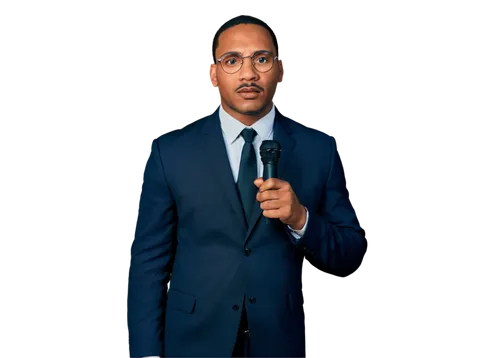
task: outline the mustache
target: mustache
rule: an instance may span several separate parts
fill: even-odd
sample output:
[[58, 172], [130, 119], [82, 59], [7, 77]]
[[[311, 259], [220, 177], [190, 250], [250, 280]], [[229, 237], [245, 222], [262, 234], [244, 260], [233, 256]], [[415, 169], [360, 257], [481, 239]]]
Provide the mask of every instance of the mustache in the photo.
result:
[[243, 84], [236, 89], [235, 91], [237, 91], [243, 88], [248, 87], [252, 87], [256, 88], [261, 91], [264, 91], [264, 88], [261, 87], [254, 83], [249, 83], [251, 84]]

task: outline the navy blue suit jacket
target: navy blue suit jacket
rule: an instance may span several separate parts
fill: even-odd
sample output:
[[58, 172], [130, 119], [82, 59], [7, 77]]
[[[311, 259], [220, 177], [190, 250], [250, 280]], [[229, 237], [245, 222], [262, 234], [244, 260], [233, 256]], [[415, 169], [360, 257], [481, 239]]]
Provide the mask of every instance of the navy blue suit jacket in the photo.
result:
[[170, 357], [230, 357], [235, 343], [244, 299], [251, 333], [251, 356], [305, 357], [305, 332], [301, 275], [304, 257], [318, 269], [336, 276], [348, 276], [360, 266], [367, 247], [367, 241], [350, 202], [343, 169], [334, 138], [283, 116], [276, 107], [273, 138], [281, 143], [282, 151], [278, 166], [278, 177], [290, 183], [299, 200], [309, 211], [309, 222], [304, 236], [298, 241], [278, 218], [265, 221], [258, 202], [247, 227], [224, 144], [218, 112], [198, 120], [179, 130], [174, 130], [155, 139], [145, 169], [134, 241], [132, 245], [128, 287], [128, 312], [129, 346], [131, 358], [155, 355]]

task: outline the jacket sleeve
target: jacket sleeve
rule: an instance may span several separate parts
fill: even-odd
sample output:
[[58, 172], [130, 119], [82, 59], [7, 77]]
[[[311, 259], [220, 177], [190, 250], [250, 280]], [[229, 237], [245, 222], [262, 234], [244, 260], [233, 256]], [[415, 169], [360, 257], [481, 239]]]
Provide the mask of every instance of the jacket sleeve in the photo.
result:
[[175, 203], [171, 192], [168, 186], [163, 165], [158, 146], [158, 139], [154, 139], [152, 145], [151, 152], [145, 168], [137, 222], [134, 239], [131, 248], [131, 257], [128, 284], [127, 313], [127, 320], [129, 332], [129, 348], [131, 357], [158, 356], [163, 355], [163, 345], [165, 306], [167, 295], [167, 285], [169, 281], [175, 255], [176, 243], [176, 229], [177, 221]]
[[306, 259], [314, 266], [322, 271], [334, 275], [344, 277], [356, 271], [361, 264], [367, 248], [367, 241], [365, 237], [365, 231], [361, 228], [350, 201], [341, 160], [337, 150], [335, 138], [331, 137], [331, 156], [329, 173], [325, 186], [325, 190], [320, 213], [309, 209], [309, 219], [304, 235], [298, 240], [289, 234], [294, 245], [304, 253]]

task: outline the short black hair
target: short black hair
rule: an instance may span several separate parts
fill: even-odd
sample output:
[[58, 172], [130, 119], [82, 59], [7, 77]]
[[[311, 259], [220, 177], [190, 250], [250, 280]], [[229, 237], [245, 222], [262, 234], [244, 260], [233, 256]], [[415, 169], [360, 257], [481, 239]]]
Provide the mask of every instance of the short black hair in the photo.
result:
[[253, 24], [261, 26], [265, 28], [270, 33], [272, 40], [277, 52], [275, 56], [278, 56], [278, 46], [277, 39], [273, 31], [266, 23], [259, 19], [248, 15], [241, 15], [227, 21], [227, 22], [222, 25], [216, 33], [213, 40], [212, 51], [213, 56], [214, 64], [216, 64], [216, 58], [215, 53], [217, 48], [219, 44], [218, 41], [220, 36], [222, 32], [234, 26], [241, 24]]

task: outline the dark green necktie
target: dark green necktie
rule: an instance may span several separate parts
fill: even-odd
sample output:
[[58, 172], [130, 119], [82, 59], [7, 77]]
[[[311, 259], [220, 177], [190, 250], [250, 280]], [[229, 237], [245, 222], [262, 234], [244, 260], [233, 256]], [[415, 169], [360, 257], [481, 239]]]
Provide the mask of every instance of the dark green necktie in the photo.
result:
[[249, 222], [253, 206], [256, 201], [257, 188], [253, 182], [257, 177], [257, 162], [254, 147], [252, 143], [254, 138], [257, 133], [253, 128], [244, 128], [241, 134], [245, 141], [242, 151], [238, 175], [237, 185], [245, 214], [247, 223]]

